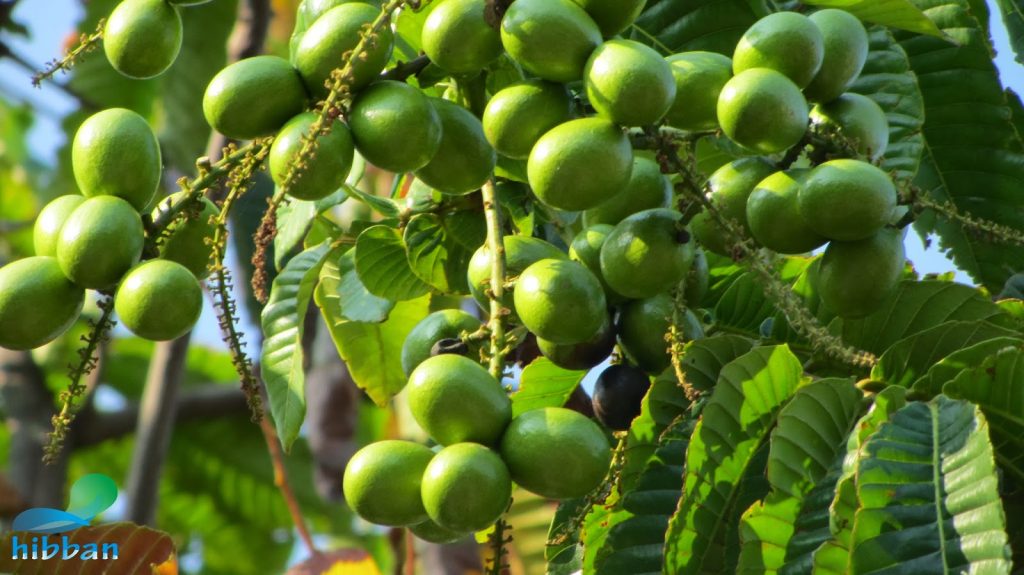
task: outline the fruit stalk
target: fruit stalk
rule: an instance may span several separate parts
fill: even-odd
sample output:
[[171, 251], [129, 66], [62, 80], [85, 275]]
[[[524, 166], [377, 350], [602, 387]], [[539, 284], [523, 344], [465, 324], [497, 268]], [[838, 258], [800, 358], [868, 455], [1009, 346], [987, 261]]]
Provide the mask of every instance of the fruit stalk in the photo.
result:
[[487, 243], [491, 256], [491, 275], [488, 293], [490, 300], [490, 318], [489, 322], [490, 338], [489, 371], [499, 382], [503, 379], [507, 349], [505, 322], [506, 311], [500, 302], [505, 294], [506, 264], [502, 230], [496, 188], [492, 178], [482, 188], [483, 202], [487, 228]]
[[95, 49], [102, 39], [106, 22], [105, 18], [98, 21], [96, 29], [90, 34], [81, 34], [78, 43], [61, 58], [50, 61], [45, 69], [36, 73], [31, 80], [34, 87], [41, 87], [42, 82], [53, 77], [59, 71], [69, 71], [83, 55]]
[[954, 203], [935, 201], [927, 197], [926, 192], [915, 186], [909, 186], [903, 195], [903, 199], [911, 204], [918, 210], [931, 210], [966, 229], [979, 234], [993, 241], [1011, 245], [1024, 246], [1024, 232], [998, 223], [976, 217], [968, 213], [962, 212]]
[[260, 422], [260, 427], [266, 442], [274, 470], [274, 483], [281, 493], [300, 538], [311, 555], [315, 557], [320, 555], [320, 551], [316, 546], [309, 531], [299, 503], [288, 480], [287, 472], [284, 462], [284, 456], [279, 439], [272, 424], [264, 417]]

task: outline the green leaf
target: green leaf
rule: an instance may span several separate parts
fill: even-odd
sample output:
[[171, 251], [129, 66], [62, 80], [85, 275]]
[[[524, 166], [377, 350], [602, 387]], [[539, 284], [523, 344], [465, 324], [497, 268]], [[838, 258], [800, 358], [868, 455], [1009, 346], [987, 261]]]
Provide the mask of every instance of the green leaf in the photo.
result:
[[943, 392], [943, 386], [955, 379], [958, 374], [966, 369], [975, 367], [982, 364], [988, 357], [1007, 347], [1024, 347], [1024, 339], [1017, 337], [1000, 337], [984, 341], [957, 351], [945, 357], [930, 367], [927, 373], [913, 383], [913, 389], [929, 395], [937, 395]]
[[355, 252], [355, 267], [361, 281], [370, 293], [385, 299], [397, 301], [412, 300], [428, 293], [430, 287], [416, 276], [409, 264], [406, 254], [406, 248], [399, 231], [386, 225], [377, 225], [364, 230], [357, 238]]
[[561, 501], [551, 522], [545, 552], [547, 563], [546, 575], [572, 575], [581, 571], [583, 560], [583, 549], [580, 543], [580, 528], [573, 521], [583, 512], [587, 505], [587, 501], [582, 498]]
[[264, 336], [261, 358], [261, 374], [265, 384], [278, 434], [285, 449], [289, 449], [297, 437], [305, 415], [305, 390], [304, 357], [302, 342], [306, 312], [314, 291], [322, 264], [330, 246], [325, 243], [305, 251], [295, 257], [274, 281], [268, 302], [261, 316], [261, 323]]
[[763, 321], [772, 316], [775, 311], [774, 305], [766, 296], [759, 280], [751, 273], [743, 273], [725, 290], [714, 309], [714, 324], [719, 324], [746, 331], [756, 334]]
[[349, 250], [344, 250], [339, 257], [329, 259], [321, 272], [321, 284], [327, 299], [323, 305], [333, 305], [332, 311], [334, 315], [353, 321], [372, 323], [384, 322], [395, 305], [395, 302], [378, 297], [368, 292], [356, 273], [353, 252]]
[[851, 13], [863, 21], [926, 35], [936, 36], [942, 38], [943, 34], [929, 18], [909, 0], [804, 0], [806, 4], [827, 8], [838, 8]]
[[645, 10], [634, 24], [633, 39], [657, 46], [663, 55], [667, 55], [665, 47], [673, 53], [696, 50], [706, 50], [731, 55], [739, 39], [747, 28], [768, 12], [763, 5], [745, 0], [648, 0]]
[[644, 471], [649, 461], [661, 443], [663, 433], [679, 418], [685, 414], [690, 405], [683, 389], [676, 380], [671, 370], [667, 370], [664, 374], [654, 379], [641, 403], [641, 412], [633, 421], [627, 433], [622, 453], [622, 465], [619, 475], [618, 486], [620, 492], [627, 493], [631, 491], [637, 479]]
[[679, 575], [690, 573], [721, 573], [729, 570], [725, 556], [727, 541], [726, 525], [735, 521], [743, 509], [734, 508], [740, 494], [741, 481], [749, 470], [759, 447], [765, 442], [780, 410], [805, 381], [800, 362], [786, 346], [756, 348], [725, 366], [693, 434], [687, 453], [683, 493], [666, 535], [664, 572]]
[[545, 407], [562, 407], [588, 372], [567, 370], [557, 366], [543, 356], [534, 361], [523, 370], [519, 384], [519, 389], [511, 396], [513, 412], [513, 417], [524, 412]]
[[687, 383], [699, 390], [704, 391], [712, 389], [717, 381], [722, 368], [727, 364], [750, 351], [754, 346], [754, 342], [748, 338], [736, 335], [725, 334], [691, 341], [686, 344], [682, 365]]
[[996, 3], [999, 7], [1006, 27], [1008, 32], [1010, 43], [1016, 55], [1016, 61], [1020, 63], [1024, 64], [1024, 3], [1020, 0], [996, 0]]
[[275, 267], [279, 270], [285, 266], [288, 259], [294, 255], [297, 250], [301, 250], [305, 238], [317, 213], [316, 203], [307, 201], [293, 200], [279, 207], [277, 214], [277, 233], [274, 238], [274, 253]]
[[353, 186], [347, 184], [342, 188], [348, 196], [354, 200], [366, 204], [374, 210], [382, 215], [386, 218], [397, 218], [400, 213], [400, 209], [397, 203], [393, 200], [364, 192]]
[[514, 539], [509, 546], [523, 566], [524, 572], [531, 573], [543, 572], [545, 565], [545, 557], [548, 529], [552, 521], [556, 508], [554, 504], [548, 500], [521, 489], [516, 489], [513, 493], [513, 503], [505, 516], [514, 534]]
[[447, 293], [468, 293], [467, 270], [472, 253], [454, 238], [455, 234], [449, 231], [446, 221], [435, 214], [419, 214], [410, 220], [405, 229], [404, 238], [409, 264], [417, 277], [439, 291]]

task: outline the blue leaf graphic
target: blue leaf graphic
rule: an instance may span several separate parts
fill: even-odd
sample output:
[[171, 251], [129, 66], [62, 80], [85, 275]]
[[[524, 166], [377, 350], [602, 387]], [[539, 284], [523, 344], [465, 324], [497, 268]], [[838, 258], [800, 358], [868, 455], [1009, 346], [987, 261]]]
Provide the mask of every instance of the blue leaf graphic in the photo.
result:
[[21, 513], [13, 520], [12, 531], [28, 531], [40, 533], [61, 533], [88, 525], [88, 520], [61, 510], [46, 508], [32, 508]]

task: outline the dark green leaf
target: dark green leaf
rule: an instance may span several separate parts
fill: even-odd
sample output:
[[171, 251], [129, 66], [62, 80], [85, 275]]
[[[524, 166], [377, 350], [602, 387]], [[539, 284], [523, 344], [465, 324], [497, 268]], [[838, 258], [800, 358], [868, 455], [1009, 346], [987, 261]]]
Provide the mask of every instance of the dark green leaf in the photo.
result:
[[714, 316], [715, 324], [720, 324], [750, 332], [755, 334], [762, 323], [774, 313], [775, 307], [765, 295], [759, 280], [752, 273], [744, 273], [735, 280], [724, 292], [714, 309]]
[[719, 52], [731, 56], [739, 39], [748, 27], [767, 12], [764, 6], [744, 0], [649, 0], [644, 11], [634, 24], [633, 39], [658, 46], [665, 56], [665, 48], [674, 53], [683, 51], [704, 50]]
[[587, 372], [567, 370], [554, 365], [550, 360], [542, 357], [535, 360], [523, 370], [520, 380], [519, 389], [511, 397], [514, 416], [530, 410], [546, 407], [562, 407], [576, 388]]
[[398, 218], [400, 209], [396, 202], [393, 200], [364, 192], [355, 187], [347, 184], [343, 189], [348, 196], [356, 201], [360, 201], [366, 204], [386, 218]]
[[988, 358], [1004, 348], [1024, 346], [1024, 339], [1017, 337], [1000, 337], [984, 341], [957, 351], [943, 358], [930, 367], [926, 374], [913, 383], [913, 389], [929, 395], [937, 395], [943, 392], [943, 386], [952, 381], [965, 369], [976, 367], [980, 365]]
[[[473, 254], [452, 236], [445, 221], [436, 214], [420, 214], [412, 218], [405, 228], [404, 241], [406, 246], [409, 264], [417, 277], [439, 291], [447, 293], [468, 293], [467, 273], [469, 260]], [[482, 220], [482, 214], [477, 217]]]
[[355, 267], [360, 279], [369, 292], [384, 299], [399, 301], [415, 299], [429, 292], [429, 286], [417, 277], [411, 268], [406, 253], [406, 247], [398, 230], [385, 225], [377, 225], [364, 230], [358, 237], [355, 250]]
[[316, 215], [316, 203], [307, 201], [293, 200], [279, 207], [277, 214], [277, 233], [274, 238], [274, 253], [275, 267], [279, 270], [283, 268], [289, 258], [302, 248], [304, 239], [311, 226], [313, 219]]
[[942, 37], [942, 33], [930, 19], [917, 7], [909, 0], [805, 0], [805, 3], [825, 8], [839, 8], [851, 13], [864, 21], [927, 35]]
[[753, 341], [745, 337], [726, 334], [691, 341], [687, 343], [682, 363], [687, 382], [695, 388], [704, 391], [712, 389], [717, 381], [722, 367], [751, 350], [754, 345]]
[[1016, 55], [1017, 62], [1024, 64], [1024, 3], [1020, 0], [995, 0], [999, 7], [1009, 35], [1009, 39]]
[[345, 248], [340, 248], [328, 257], [321, 271], [318, 293], [324, 295], [316, 301], [321, 307], [330, 306], [330, 316], [361, 322], [378, 323], [386, 320], [395, 303], [370, 294], [362, 284], [355, 270], [353, 252]]

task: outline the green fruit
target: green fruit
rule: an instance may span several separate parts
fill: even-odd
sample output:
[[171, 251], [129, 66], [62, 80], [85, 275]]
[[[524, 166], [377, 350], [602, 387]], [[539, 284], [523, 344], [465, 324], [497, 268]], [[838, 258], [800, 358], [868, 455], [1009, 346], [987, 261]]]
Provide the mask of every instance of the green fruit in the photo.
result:
[[437, 544], [448, 544], [457, 542], [473, 534], [468, 532], [458, 532], [447, 529], [429, 519], [421, 523], [409, 527], [410, 532], [415, 536], [420, 539], [427, 542]]
[[535, 144], [546, 132], [572, 118], [572, 103], [569, 93], [564, 86], [539, 80], [528, 80], [503, 89], [492, 96], [485, 109], [482, 120], [485, 136], [498, 153], [511, 158], [526, 159]]
[[440, 526], [451, 531], [469, 533], [483, 530], [492, 525], [504, 512], [509, 504], [512, 486], [509, 471], [502, 459], [493, 451], [481, 445], [470, 443], [460, 443], [441, 450], [431, 461], [423, 475], [421, 491], [423, 504], [429, 517]]
[[643, 210], [670, 207], [674, 191], [671, 181], [662, 173], [658, 163], [642, 156], [635, 156], [629, 182], [623, 190], [607, 201], [583, 213], [583, 225], [588, 227], [600, 224], [610, 224], [614, 226], [627, 217]]
[[676, 98], [676, 86], [671, 67], [655, 50], [641, 43], [628, 40], [609, 40], [594, 50], [587, 63], [584, 72], [586, 94], [591, 104], [599, 114], [618, 124], [626, 126], [644, 126], [656, 123], [665, 116]]
[[587, 12], [599, 27], [604, 37], [611, 37], [622, 33], [633, 23], [643, 10], [646, 0], [572, 0]]
[[86, 197], [106, 195], [116, 196], [126, 200], [138, 210], [144, 210], [153, 199], [160, 181], [161, 173], [161, 153], [157, 138], [145, 119], [134, 112], [120, 108], [112, 108], [96, 113], [84, 121], [76, 133], [72, 145], [72, 167], [78, 187]]
[[453, 75], [474, 75], [499, 57], [503, 51], [500, 34], [496, 29], [491, 27], [484, 18], [486, 4], [477, 0], [442, 0], [429, 15], [423, 25], [421, 46], [431, 62]]
[[462, 442], [474, 442], [489, 445], [497, 443], [512, 416], [511, 403], [501, 385], [488, 371], [475, 361], [460, 355], [444, 354], [428, 358], [413, 370], [406, 388], [409, 406], [413, 416], [419, 424], [434, 440], [443, 445], [450, 445]]
[[[316, 149], [316, 154], [305, 160], [304, 167], [292, 181], [287, 193], [292, 197], [301, 200], [319, 200], [333, 193], [343, 186], [353, 165], [354, 157], [354, 145], [348, 127], [336, 119], [329, 133], [318, 137]], [[305, 112], [292, 119], [281, 129], [270, 150], [269, 161], [271, 177], [277, 185], [283, 187], [292, 163], [303, 147], [303, 138], [311, 129], [318, 116], [313, 112]]]
[[541, 353], [555, 365], [564, 369], [573, 370], [587, 370], [600, 364], [612, 354], [616, 341], [615, 333], [610, 320], [606, 316], [604, 326], [589, 341], [573, 344], [557, 344], [537, 337], [537, 344]]
[[698, 248], [696, 251], [695, 259], [687, 278], [684, 299], [687, 306], [693, 308], [698, 308], [701, 304], [709, 288], [710, 281], [709, 264], [704, 250]]
[[816, 25], [804, 15], [793, 12], [778, 12], [762, 18], [751, 26], [740, 39], [733, 55], [733, 67], [736, 74], [752, 69], [761, 68], [776, 70], [790, 79], [801, 89], [807, 86], [821, 69], [824, 56], [824, 41], [821, 33]]
[[502, 439], [501, 452], [515, 482], [527, 490], [546, 498], [563, 499], [582, 497], [601, 485], [611, 463], [611, 450], [607, 439], [597, 424], [577, 412], [562, 408], [549, 407], [526, 412], [513, 419]]
[[436, 152], [427, 164], [415, 172], [419, 179], [442, 193], [452, 195], [463, 195], [479, 189], [492, 175], [497, 159], [495, 151], [486, 139], [480, 120], [468, 110], [454, 103], [435, 98], [432, 102], [441, 120], [442, 136]]
[[587, 61], [591, 54], [602, 42], [601, 32], [594, 20], [581, 8], [569, 0], [517, 0], [508, 9], [501, 22], [501, 37], [503, 45], [508, 54], [529, 73], [549, 81], [565, 83], [581, 79]]
[[182, 20], [177, 8], [163, 0], [123, 0], [111, 13], [104, 27], [103, 44], [106, 57], [115, 70], [128, 77], [138, 79], [152, 78], [161, 74], [173, 64], [181, 48], [183, 32]]
[[18, 260], [0, 268], [0, 347], [16, 350], [26, 350], [35, 348], [54, 340], [68, 329], [80, 315], [84, 302], [84, 290], [68, 281], [62, 272], [56, 260], [51, 257], [37, 256]]
[[[200, 201], [203, 207], [197, 215], [186, 220], [175, 220], [167, 229], [167, 235], [160, 247], [160, 258], [181, 264], [190, 270], [197, 279], [201, 280], [207, 277], [209, 273], [208, 266], [212, 255], [213, 249], [207, 240], [213, 238], [216, 226], [213, 220], [221, 213], [216, 205], [204, 196]], [[159, 204], [152, 214], [154, 220], [158, 219], [160, 215], [185, 197], [186, 192], [178, 192], [171, 195]]]
[[458, 339], [463, 332], [473, 333], [481, 327], [481, 320], [461, 310], [440, 310], [429, 315], [415, 326], [404, 341], [401, 354], [401, 362], [404, 373], [409, 376], [414, 369], [430, 357], [435, 344], [444, 339]]
[[752, 69], [736, 74], [723, 88], [717, 104], [717, 114], [720, 125], [727, 136], [740, 145], [762, 154], [772, 154], [783, 151], [797, 144], [806, 132], [808, 121], [808, 108], [805, 98], [796, 85], [781, 73], [767, 69]]
[[167, 0], [169, 4], [180, 6], [195, 6], [204, 4], [209, 2], [212, 0]]
[[651, 385], [649, 377], [642, 371], [629, 365], [612, 365], [604, 370], [596, 380], [592, 400], [592, 405], [597, 419], [608, 428], [617, 431], [624, 431], [629, 429], [634, 418], [640, 415], [642, 401]]
[[196, 278], [190, 270], [178, 263], [166, 260], [156, 259], [138, 265], [123, 278], [115, 297], [115, 310], [123, 325], [139, 337], [155, 341], [165, 341], [178, 338], [189, 332], [198, 320], [202, 310], [203, 296], [202, 289]]
[[614, 229], [614, 226], [606, 224], [599, 224], [585, 228], [572, 241], [569, 252], [570, 258], [581, 263], [599, 279], [608, 303], [613, 304], [624, 300], [624, 297], [616, 293], [607, 284], [600, 269], [600, 253], [605, 241]]
[[64, 195], [52, 200], [40, 211], [33, 228], [33, 243], [36, 256], [54, 256], [61, 228], [74, 210], [85, 201], [85, 197], [78, 195]]
[[[523, 236], [513, 235], [503, 237], [506, 262], [506, 277], [514, 277], [520, 275], [527, 267], [543, 259], [569, 259], [566, 254], [554, 246], [540, 239]], [[468, 266], [467, 278], [472, 296], [485, 311], [489, 310], [490, 301], [486, 293], [490, 284], [491, 274], [491, 259], [486, 243], [475, 252]], [[504, 297], [501, 302], [504, 307], [512, 309], [514, 289], [506, 289]]]
[[615, 292], [634, 299], [649, 297], [676, 287], [688, 274], [695, 255], [695, 244], [681, 223], [682, 216], [677, 211], [662, 208], [642, 211], [623, 220], [608, 237], [601, 250], [600, 261], [602, 273], [607, 283]]
[[343, 4], [354, 3], [358, 3], [371, 4], [378, 7], [380, 6], [380, 0], [305, 0], [300, 3], [300, 17], [304, 17], [308, 26], [314, 22], [322, 15], [329, 10]]
[[391, 526], [403, 526], [419, 524], [428, 518], [421, 497], [423, 475], [435, 454], [427, 447], [407, 441], [386, 440], [373, 443], [356, 452], [346, 466], [343, 479], [343, 491], [347, 505], [362, 518], [372, 523]]
[[798, 200], [800, 189], [809, 175], [808, 170], [789, 170], [777, 172], [759, 183], [749, 197], [747, 204], [747, 220], [752, 235], [760, 244], [769, 249], [782, 254], [800, 254], [812, 251], [824, 244], [827, 240], [812, 230], [800, 215]]
[[527, 170], [529, 182], [538, 199], [547, 206], [568, 211], [580, 211], [596, 207], [621, 192], [629, 183], [633, 162], [632, 147], [626, 134], [609, 121], [599, 118], [586, 118], [567, 122], [554, 128], [539, 139], [529, 157]]
[[[658, 375], [670, 366], [669, 344], [666, 340], [675, 310], [673, 299], [667, 294], [659, 294], [650, 298], [628, 302], [620, 308], [616, 326], [620, 344], [626, 353], [640, 369], [648, 373]], [[689, 308], [682, 317], [681, 331], [685, 340], [689, 341], [704, 338], [704, 331], [700, 322]]]
[[819, 104], [812, 109], [810, 116], [812, 124], [830, 130], [836, 130], [857, 153], [872, 160], [880, 159], [887, 149], [889, 139], [889, 124], [885, 113], [875, 101], [864, 95], [853, 93], [847, 93], [826, 104]]
[[[775, 165], [762, 157], [749, 157], [736, 160], [719, 168], [708, 180], [708, 200], [725, 219], [736, 221], [749, 235], [750, 231], [746, 214], [748, 198], [758, 184], [776, 171]], [[705, 208], [690, 221], [690, 229], [703, 247], [711, 252], [728, 257], [732, 256], [724, 230], [723, 230]]]
[[[380, 9], [369, 4], [358, 2], [339, 5], [323, 13], [305, 32], [293, 56], [293, 61], [310, 93], [321, 99], [329, 93], [326, 84], [334, 70], [343, 66], [343, 54], [354, 49], [359, 42], [364, 27], [371, 24], [380, 14]], [[370, 84], [389, 62], [394, 42], [394, 37], [390, 27], [386, 26], [377, 32], [375, 45], [355, 62], [349, 87], [353, 90], [358, 90]]]
[[860, 74], [865, 64], [869, 49], [869, 40], [866, 30], [858, 18], [847, 12], [836, 9], [825, 9], [814, 13], [809, 18], [819, 30], [824, 40], [824, 56], [821, 68], [810, 84], [805, 87], [804, 92], [808, 99], [819, 102], [829, 102], [844, 93]]
[[222, 134], [231, 138], [246, 140], [275, 134], [289, 120], [305, 109], [308, 96], [298, 71], [285, 59], [274, 56], [256, 56], [236, 62], [226, 67], [215, 75], [207, 87], [203, 99], [203, 113], [209, 125]]
[[731, 59], [718, 53], [695, 51], [673, 55], [666, 58], [670, 64], [676, 85], [676, 97], [666, 116], [666, 120], [669, 125], [683, 130], [694, 131], [714, 130], [719, 127], [716, 108], [720, 94], [725, 85], [733, 76]]
[[586, 267], [577, 262], [555, 259], [546, 259], [533, 264], [520, 274], [514, 295], [516, 310], [524, 326], [539, 337], [556, 344], [574, 344], [591, 340], [599, 333], [605, 320], [607, 303], [600, 282]]
[[843, 318], [857, 318], [866, 316], [878, 310], [897, 288], [903, 273], [905, 257], [902, 231], [891, 228], [885, 228], [872, 237], [854, 242], [830, 242], [821, 261], [818, 279], [819, 294], [826, 308]]
[[850, 241], [865, 239], [875, 234], [890, 221], [898, 199], [895, 187], [887, 173], [871, 164], [857, 160], [841, 159], [827, 162], [813, 169], [799, 190], [798, 201], [799, 212], [807, 226], [822, 236], [831, 240]]
[[383, 169], [397, 173], [411, 172], [426, 166], [438, 151], [442, 140], [442, 119], [437, 109], [420, 90], [402, 82], [383, 81], [370, 86], [355, 99], [349, 117], [349, 123], [356, 146], [362, 156], [371, 163]]
[[56, 251], [56, 257], [65, 276], [80, 287], [92, 289], [105, 289], [114, 286], [140, 259], [144, 243], [143, 227], [141, 218], [132, 205], [119, 198], [111, 196], [97, 196], [86, 200], [71, 213], [61, 230]]

